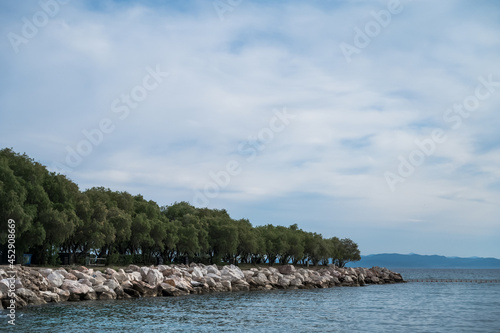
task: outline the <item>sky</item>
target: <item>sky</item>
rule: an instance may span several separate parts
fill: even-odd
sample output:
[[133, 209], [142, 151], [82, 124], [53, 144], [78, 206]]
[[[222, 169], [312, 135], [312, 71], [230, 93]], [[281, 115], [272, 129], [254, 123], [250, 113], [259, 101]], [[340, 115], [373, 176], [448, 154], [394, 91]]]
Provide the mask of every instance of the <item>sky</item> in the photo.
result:
[[304, 230], [356, 241], [363, 255], [379, 253], [410, 253], [500, 258], [500, 34], [500, 1], [356, 1], [300, 0], [282, 1], [220, 0], [212, 1], [128, 1], [10, 0], [0, 2], [0, 148], [10, 147], [69, 177], [83, 189], [99, 186], [141, 195], [164, 206], [185, 200], [199, 207], [226, 209], [234, 219], [247, 218], [255, 225], [297, 225]]

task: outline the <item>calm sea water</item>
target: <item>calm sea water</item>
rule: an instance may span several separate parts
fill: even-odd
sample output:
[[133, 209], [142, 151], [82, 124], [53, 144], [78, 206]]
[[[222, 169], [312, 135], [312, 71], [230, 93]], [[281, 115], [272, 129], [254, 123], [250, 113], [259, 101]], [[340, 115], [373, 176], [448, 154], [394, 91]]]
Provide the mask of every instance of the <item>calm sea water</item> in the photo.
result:
[[[0, 331], [39, 332], [246, 332], [447, 332], [500, 332], [500, 283], [428, 283], [412, 282], [404, 284], [305, 290], [280, 290], [268, 292], [247, 292], [195, 295], [173, 298], [146, 298], [131, 300], [105, 301], [92, 301], [49, 305], [17, 310], [16, 327], [10, 327], [3, 311], [0, 326]], [[403, 274], [403, 278], [466, 279], [500, 279], [500, 270], [481, 270], [395, 269]]]

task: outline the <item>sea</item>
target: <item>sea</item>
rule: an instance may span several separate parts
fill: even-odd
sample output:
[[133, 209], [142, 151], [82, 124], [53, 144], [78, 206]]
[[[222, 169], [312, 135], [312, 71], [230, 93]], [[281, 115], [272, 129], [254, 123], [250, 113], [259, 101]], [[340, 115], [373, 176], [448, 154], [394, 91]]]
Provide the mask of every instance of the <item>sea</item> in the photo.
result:
[[[410, 282], [401, 284], [371, 285], [363, 287], [338, 287], [326, 289], [287, 290], [222, 293], [173, 297], [144, 298], [128, 300], [100, 301], [54, 304], [17, 310], [15, 326], [9, 325], [5, 310], [0, 311], [0, 332], [275, 332], [476, 332], [500, 332], [500, 282], [500, 269], [392, 269], [402, 274], [405, 279], [411, 279], [426, 282]], [[446, 279], [453, 282], [440, 282]]]

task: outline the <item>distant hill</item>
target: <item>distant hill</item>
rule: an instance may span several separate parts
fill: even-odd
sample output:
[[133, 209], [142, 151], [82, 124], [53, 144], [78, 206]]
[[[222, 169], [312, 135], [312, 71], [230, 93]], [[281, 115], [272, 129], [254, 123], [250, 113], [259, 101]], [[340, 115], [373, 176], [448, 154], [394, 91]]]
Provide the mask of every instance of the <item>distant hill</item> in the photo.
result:
[[479, 269], [490, 268], [495, 268], [500, 269], [500, 259], [492, 258], [488, 258], [472, 257], [468, 258], [448, 257], [436, 255], [400, 254], [376, 254], [372, 255], [361, 256], [361, 260], [357, 262], [349, 263], [347, 267], [370, 267], [377, 266], [390, 268], [475, 268]]

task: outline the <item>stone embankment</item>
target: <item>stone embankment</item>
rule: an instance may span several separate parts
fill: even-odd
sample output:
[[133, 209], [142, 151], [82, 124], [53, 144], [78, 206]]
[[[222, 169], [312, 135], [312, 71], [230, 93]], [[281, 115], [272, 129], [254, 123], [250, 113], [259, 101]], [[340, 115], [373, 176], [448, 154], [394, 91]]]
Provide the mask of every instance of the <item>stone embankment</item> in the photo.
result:
[[[363, 286], [369, 284], [379, 284], [404, 282], [400, 274], [388, 270], [384, 268], [374, 267], [370, 269], [360, 268], [339, 268], [332, 265], [316, 270], [297, 268], [291, 265], [287, 265], [276, 267], [254, 268], [243, 270], [233, 265], [218, 267], [214, 265], [193, 264], [189, 265], [161, 265], [154, 267], [139, 267], [131, 264], [127, 269], [116, 270], [109, 268], [101, 271], [81, 266], [75, 269], [64, 269], [32, 268], [15, 265], [14, 271], [0, 268], [0, 309], [6, 308], [11, 302], [8, 291], [15, 290], [15, 303], [17, 308], [54, 302], [121, 299], [140, 297], [176, 296], [214, 292], [285, 289], [324, 288], [339, 286]], [[16, 275], [16, 279], [8, 279]]]

